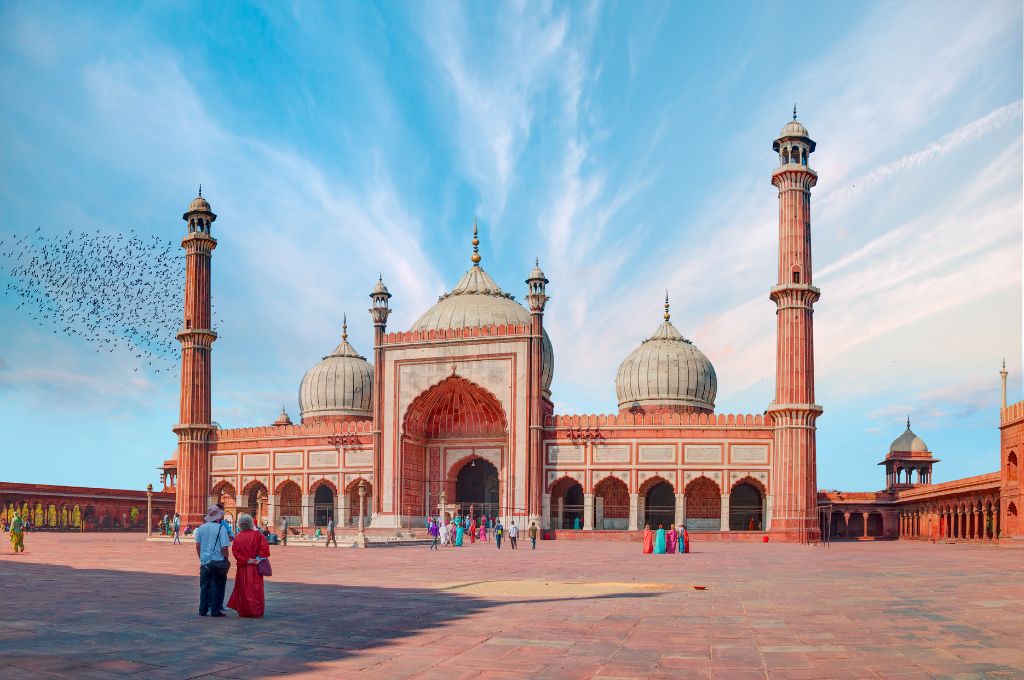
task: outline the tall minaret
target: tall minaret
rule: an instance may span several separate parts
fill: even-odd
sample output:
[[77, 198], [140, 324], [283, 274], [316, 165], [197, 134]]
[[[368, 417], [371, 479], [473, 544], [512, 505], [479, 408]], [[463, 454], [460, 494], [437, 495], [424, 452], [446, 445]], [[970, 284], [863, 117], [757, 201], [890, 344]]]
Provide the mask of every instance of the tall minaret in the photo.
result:
[[[391, 312], [389, 302], [391, 295], [379, 274], [378, 282], [369, 295], [371, 302], [370, 314], [374, 325], [374, 365], [372, 406], [373, 426], [372, 442], [373, 446], [373, 480], [372, 495], [374, 505], [370, 513], [375, 514], [383, 512], [383, 501], [385, 494], [383, 488], [383, 444], [382, 431], [384, 415], [384, 347], [383, 343], [387, 320]], [[396, 514], [401, 515], [400, 502], [396, 507]]]
[[813, 307], [821, 292], [813, 284], [811, 252], [810, 189], [816, 185], [817, 175], [809, 166], [809, 156], [816, 146], [805, 127], [796, 120], [796, 109], [794, 105], [793, 120], [785, 125], [772, 148], [779, 153], [780, 165], [772, 174], [772, 184], [779, 189], [779, 256], [778, 283], [771, 290], [770, 297], [777, 305], [776, 397], [769, 410], [775, 429], [771, 487], [772, 494], [770, 531], [782, 540], [805, 542], [817, 540], [820, 535], [817, 506], [816, 459], [816, 420], [823, 410], [814, 401]]
[[211, 324], [211, 255], [218, 242], [211, 236], [211, 226], [216, 217], [209, 204], [202, 196], [200, 186], [199, 195], [193, 200], [183, 218], [187, 223], [187, 233], [181, 243], [186, 253], [186, 271], [183, 327], [176, 336], [182, 347], [180, 418], [173, 430], [178, 436], [178, 480], [176, 496], [176, 510], [181, 516], [182, 524], [198, 525], [206, 513], [208, 501], [208, 462], [210, 437], [214, 428], [211, 417], [211, 347], [217, 336]]
[[543, 464], [541, 434], [542, 425], [543, 355], [543, 317], [545, 306], [549, 299], [546, 293], [546, 284], [549, 282], [540, 267], [538, 258], [526, 282], [528, 289], [527, 300], [531, 314], [531, 325], [528, 363], [529, 393], [528, 413], [530, 433], [529, 432], [527, 463], [528, 474], [526, 483], [528, 521], [536, 522], [537, 526], [542, 526], [542, 512]]

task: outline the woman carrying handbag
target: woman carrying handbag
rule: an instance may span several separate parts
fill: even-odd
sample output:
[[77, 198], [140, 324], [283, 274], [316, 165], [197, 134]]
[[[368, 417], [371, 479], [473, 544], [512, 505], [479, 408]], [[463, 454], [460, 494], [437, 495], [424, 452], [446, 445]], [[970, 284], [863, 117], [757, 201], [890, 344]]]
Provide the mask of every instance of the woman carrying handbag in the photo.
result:
[[237, 519], [238, 533], [231, 548], [236, 561], [236, 572], [234, 588], [227, 606], [236, 611], [240, 617], [261, 618], [264, 613], [264, 577], [272, 574], [269, 559], [269, 545], [265, 536], [254, 528], [253, 518], [246, 514], [240, 514]]

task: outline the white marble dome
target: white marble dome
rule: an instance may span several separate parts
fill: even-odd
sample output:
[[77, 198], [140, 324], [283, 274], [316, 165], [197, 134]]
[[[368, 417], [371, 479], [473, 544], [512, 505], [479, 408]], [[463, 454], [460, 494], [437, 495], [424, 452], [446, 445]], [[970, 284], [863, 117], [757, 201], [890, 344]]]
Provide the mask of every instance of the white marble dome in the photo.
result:
[[[410, 330], [433, 330], [474, 327], [505, 324], [530, 325], [530, 312], [509, 294], [502, 291], [490, 276], [478, 265], [474, 265], [464, 275], [451, 292], [441, 296], [438, 302], [417, 319]], [[542, 386], [545, 393], [549, 395], [553, 374], [553, 347], [545, 330], [542, 342]]]
[[928, 452], [928, 448], [926, 443], [910, 429], [908, 420], [907, 428], [898, 438], [893, 441], [889, 448], [889, 453], [906, 453], [904, 452], [917, 453]]
[[341, 343], [327, 356], [306, 373], [301, 383], [299, 395], [300, 413], [303, 420], [315, 417], [372, 417], [373, 366], [347, 342], [347, 327], [343, 332]]
[[709, 359], [674, 327], [667, 317], [653, 335], [627, 356], [620, 366], [616, 378], [616, 392], [620, 410], [658, 408], [685, 410], [713, 411], [717, 387], [716, 373]]
[[786, 124], [780, 131], [779, 137], [810, 137], [807, 128], [800, 122], [794, 119], [786, 123]]

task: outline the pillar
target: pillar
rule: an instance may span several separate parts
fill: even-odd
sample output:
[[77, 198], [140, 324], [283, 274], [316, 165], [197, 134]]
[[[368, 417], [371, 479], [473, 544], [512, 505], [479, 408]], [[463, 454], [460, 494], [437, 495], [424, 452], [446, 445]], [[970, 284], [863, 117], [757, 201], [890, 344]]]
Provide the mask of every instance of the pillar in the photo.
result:
[[314, 495], [306, 494], [301, 496], [302, 508], [303, 527], [314, 527], [315, 521]]
[[594, 494], [584, 494], [584, 506], [583, 529], [592, 531], [594, 528]]
[[564, 526], [564, 497], [559, 497], [557, 500], [557, 529], [562, 529]]
[[863, 537], [868, 537], [868, 513], [862, 511], [863, 525]]
[[720, 531], [730, 531], [729, 516], [729, 494], [723, 493], [721, 497], [721, 508]]
[[685, 493], [675, 494], [675, 523], [677, 527], [685, 527], [686, 515]]
[[336, 526], [340, 528], [347, 527], [350, 520], [350, 505], [351, 503], [349, 495], [345, 493], [340, 493], [336, 498]]
[[[529, 520], [535, 521], [540, 510], [543, 481], [543, 464], [541, 430], [543, 423], [543, 315], [547, 300], [546, 287], [548, 281], [540, 268], [538, 260], [527, 280], [528, 292], [526, 298], [531, 314], [531, 329], [527, 359], [528, 389], [527, 417], [529, 429], [527, 445], [526, 504]], [[585, 528], [593, 529], [592, 503], [585, 503], [584, 518]], [[476, 224], [474, 220], [474, 253], [472, 259], [474, 267], [478, 267], [480, 259], [477, 249], [478, 242]], [[589, 528], [585, 519], [590, 508]]]
[[604, 510], [603, 505], [604, 499], [598, 495], [595, 499], [595, 525], [597, 529], [604, 529]]
[[272, 531], [276, 531], [279, 526], [278, 509], [278, 496], [274, 494], [269, 494], [267, 497], [267, 521]]
[[550, 523], [551, 511], [551, 499], [550, 494], [544, 493], [542, 496], [542, 504], [541, 527], [545, 529], [551, 529]]
[[628, 529], [631, 531], [636, 531], [640, 529], [639, 524], [639, 516], [640, 512], [639, 495], [632, 492], [629, 496], [629, 512]]

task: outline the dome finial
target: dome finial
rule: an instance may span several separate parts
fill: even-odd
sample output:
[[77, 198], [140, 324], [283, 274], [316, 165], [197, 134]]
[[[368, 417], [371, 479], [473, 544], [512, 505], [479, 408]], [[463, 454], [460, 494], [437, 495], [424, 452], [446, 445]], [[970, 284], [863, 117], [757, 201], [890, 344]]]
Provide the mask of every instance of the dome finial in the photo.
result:
[[343, 312], [342, 340], [347, 341], [348, 334], [347, 331], [347, 314]]
[[793, 110], [793, 120], [796, 121], [797, 119], [797, 107], [796, 103], [794, 103]]
[[910, 430], [910, 415], [908, 414], [906, 422], [907, 430]]
[[473, 252], [471, 259], [474, 266], [479, 266], [482, 257], [479, 254], [479, 243], [477, 221], [476, 217], [474, 215], [473, 228], [473, 240], [472, 238]]
[[198, 189], [198, 196], [201, 197], [202, 197], [202, 187], [200, 182]]
[[667, 323], [670, 319], [670, 310], [668, 290], [666, 289], [665, 297], [664, 310], [664, 319]]

